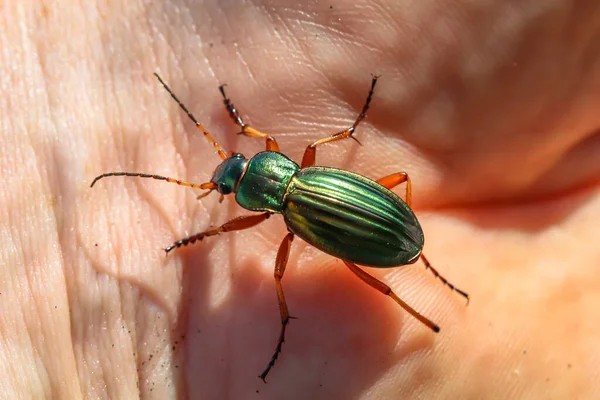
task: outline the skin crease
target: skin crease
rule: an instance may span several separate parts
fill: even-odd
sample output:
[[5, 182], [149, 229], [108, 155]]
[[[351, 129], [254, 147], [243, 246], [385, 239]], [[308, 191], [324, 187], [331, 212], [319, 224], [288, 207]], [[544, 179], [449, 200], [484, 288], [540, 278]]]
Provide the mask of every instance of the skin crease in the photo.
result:
[[[1, 237], [0, 398], [288, 398], [479, 398], [600, 398], [600, 319], [599, 179], [600, 129], [600, 5], [595, 1], [490, 1], [463, 5], [447, 1], [276, 2], [65, 2], [8, 2], [0, 6], [0, 48], [2, 145], [0, 193]], [[406, 170], [413, 180], [413, 202], [426, 236], [425, 254], [446, 278], [472, 295], [470, 306], [424, 270], [422, 263], [388, 270], [366, 269], [391, 286], [398, 295], [441, 327], [439, 335], [431, 332], [390, 300], [358, 281], [343, 264], [295, 239], [283, 283], [292, 319], [282, 353], [264, 385], [257, 377], [269, 361], [280, 329], [272, 270], [277, 249], [286, 232], [278, 215], [250, 231], [223, 235], [165, 256], [161, 249], [178, 239], [247, 213], [230, 198], [219, 204], [216, 193], [198, 202], [197, 191], [162, 182], [129, 178], [107, 178], [90, 190], [91, 180], [100, 173], [121, 170], [162, 174], [201, 183], [208, 181], [220, 159], [151, 74], [157, 71], [224, 148], [251, 156], [265, 147], [261, 140], [241, 137], [222, 106], [218, 85], [228, 83], [227, 92], [249, 124], [276, 137], [284, 153], [299, 162], [307, 144], [350, 126], [365, 100], [371, 73], [381, 74], [368, 115], [355, 134], [362, 146], [350, 140], [318, 147], [316, 163], [348, 169], [375, 178]]]

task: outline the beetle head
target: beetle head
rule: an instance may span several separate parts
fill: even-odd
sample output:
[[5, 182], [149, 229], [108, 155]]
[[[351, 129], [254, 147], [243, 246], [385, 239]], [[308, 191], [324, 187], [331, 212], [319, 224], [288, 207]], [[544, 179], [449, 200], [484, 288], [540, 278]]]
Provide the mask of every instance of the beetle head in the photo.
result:
[[226, 195], [236, 191], [240, 181], [243, 175], [248, 162], [248, 161], [242, 154], [236, 153], [222, 162], [215, 170], [212, 177], [211, 182], [217, 185], [216, 190], [223, 195]]

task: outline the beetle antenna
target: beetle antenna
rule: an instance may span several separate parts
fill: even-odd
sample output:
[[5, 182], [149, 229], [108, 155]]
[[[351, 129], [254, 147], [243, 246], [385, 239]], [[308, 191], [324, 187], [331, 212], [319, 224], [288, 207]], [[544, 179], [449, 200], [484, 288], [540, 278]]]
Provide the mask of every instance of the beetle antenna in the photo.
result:
[[[210, 191], [206, 193], [209, 193], [217, 187], [216, 183], [211, 182], [200, 184], [195, 184], [173, 178], [152, 174], [141, 173], [125, 172], [110, 172], [112, 173], [107, 173], [97, 176], [93, 181], [89, 187], [93, 187], [100, 179], [107, 177], [116, 176], [123, 176], [134, 177], [149, 178], [153, 179], [162, 180], [179, 185], [199, 189], [206, 190]], [[204, 197], [203, 195], [200, 196]]]
[[196, 126], [203, 134], [207, 139], [214, 147], [217, 151], [222, 160], [228, 158], [227, 154], [219, 144], [214, 140], [210, 134], [197, 120], [193, 115], [179, 99], [157, 73], [154, 74], [161, 84], [168, 92], [171, 96], [177, 103], [180, 107], [195, 124]]

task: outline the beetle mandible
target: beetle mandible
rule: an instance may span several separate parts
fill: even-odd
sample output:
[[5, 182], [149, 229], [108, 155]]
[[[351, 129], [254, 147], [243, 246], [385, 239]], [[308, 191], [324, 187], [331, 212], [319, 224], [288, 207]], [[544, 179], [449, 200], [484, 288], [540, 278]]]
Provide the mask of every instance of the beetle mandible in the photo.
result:
[[[314, 142], [307, 147], [300, 166], [281, 153], [278, 143], [273, 137], [245, 124], [238, 111], [225, 93], [224, 85], [219, 87], [226, 108], [231, 118], [241, 129], [241, 134], [266, 140], [266, 150], [248, 159], [239, 153], [228, 154], [183, 104], [159, 75], [154, 73], [158, 80], [216, 150], [222, 160], [208, 183], [195, 184], [160, 175], [126, 172], [113, 172], [100, 175], [93, 180], [91, 187], [100, 179], [111, 176], [128, 176], [157, 179], [207, 191], [197, 197], [202, 198], [214, 191], [224, 195], [234, 194], [237, 203], [245, 209], [260, 213], [236, 218], [220, 226], [177, 241], [165, 249], [166, 253], [178, 248], [221, 233], [251, 228], [266, 220], [273, 214], [282, 214], [288, 230], [279, 247], [275, 263], [274, 274], [281, 319], [281, 328], [275, 351], [265, 369], [259, 376], [264, 382], [281, 351], [290, 317], [281, 283], [294, 237], [298, 236], [315, 247], [339, 259], [364, 282], [392, 299], [413, 316], [435, 332], [439, 332], [439, 327], [399, 298], [388, 286], [363, 270], [356, 265], [380, 268], [396, 267], [414, 263], [421, 258], [427, 268], [446, 285], [469, 300], [469, 295], [451, 284], [434, 269], [422, 252], [424, 241], [423, 231], [411, 207], [411, 180], [406, 172], [395, 173], [374, 181], [356, 173], [331, 167], [315, 166], [316, 150], [319, 145], [354, 137], [354, 132], [365, 116], [372, 99], [378, 76], [373, 76], [369, 92], [360, 114], [349, 128]], [[390, 190], [401, 183], [406, 183], [405, 201]]]

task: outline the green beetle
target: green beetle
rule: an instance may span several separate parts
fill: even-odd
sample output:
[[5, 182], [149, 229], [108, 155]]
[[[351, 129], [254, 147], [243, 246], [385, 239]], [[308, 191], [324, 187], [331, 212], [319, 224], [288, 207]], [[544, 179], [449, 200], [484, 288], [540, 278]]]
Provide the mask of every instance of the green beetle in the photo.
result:
[[[354, 130], [364, 118], [369, 107], [378, 77], [373, 75], [370, 89], [361, 113], [350, 128], [315, 142], [307, 147], [300, 165], [281, 153], [274, 138], [245, 124], [239, 113], [225, 93], [223, 85], [219, 88], [230, 116], [245, 136], [262, 138], [266, 141], [266, 150], [248, 159], [239, 153], [227, 154], [188, 110], [161, 78], [155, 74], [162, 85], [214, 147], [222, 160], [208, 183], [195, 184], [159, 175], [127, 172], [114, 172], [102, 174], [93, 180], [91, 187], [100, 179], [110, 176], [131, 176], [163, 180], [185, 186], [206, 190], [199, 199], [215, 191], [223, 195], [235, 194], [236, 201], [242, 208], [261, 213], [236, 218], [220, 226], [177, 241], [164, 250], [168, 253], [174, 249], [221, 233], [246, 229], [257, 225], [276, 213], [282, 214], [289, 232], [282, 241], [277, 254], [274, 273], [281, 317], [281, 330], [275, 351], [265, 370], [259, 376], [264, 382], [281, 351], [285, 338], [285, 331], [290, 318], [281, 283], [293, 238], [297, 236], [324, 252], [340, 259], [362, 280], [385, 295], [389, 296], [408, 312], [435, 332], [439, 332], [439, 327], [404, 302], [386, 285], [360, 268], [356, 264], [372, 267], [387, 268], [411, 264], [421, 258], [429, 270], [445, 284], [469, 300], [469, 295], [451, 284], [434, 269], [422, 253], [424, 238], [422, 229], [411, 207], [411, 180], [405, 172], [396, 173], [374, 181], [355, 173], [340, 169], [315, 165], [316, 147], [326, 143], [353, 137]], [[406, 201], [402, 199], [389, 189], [406, 182]]]

